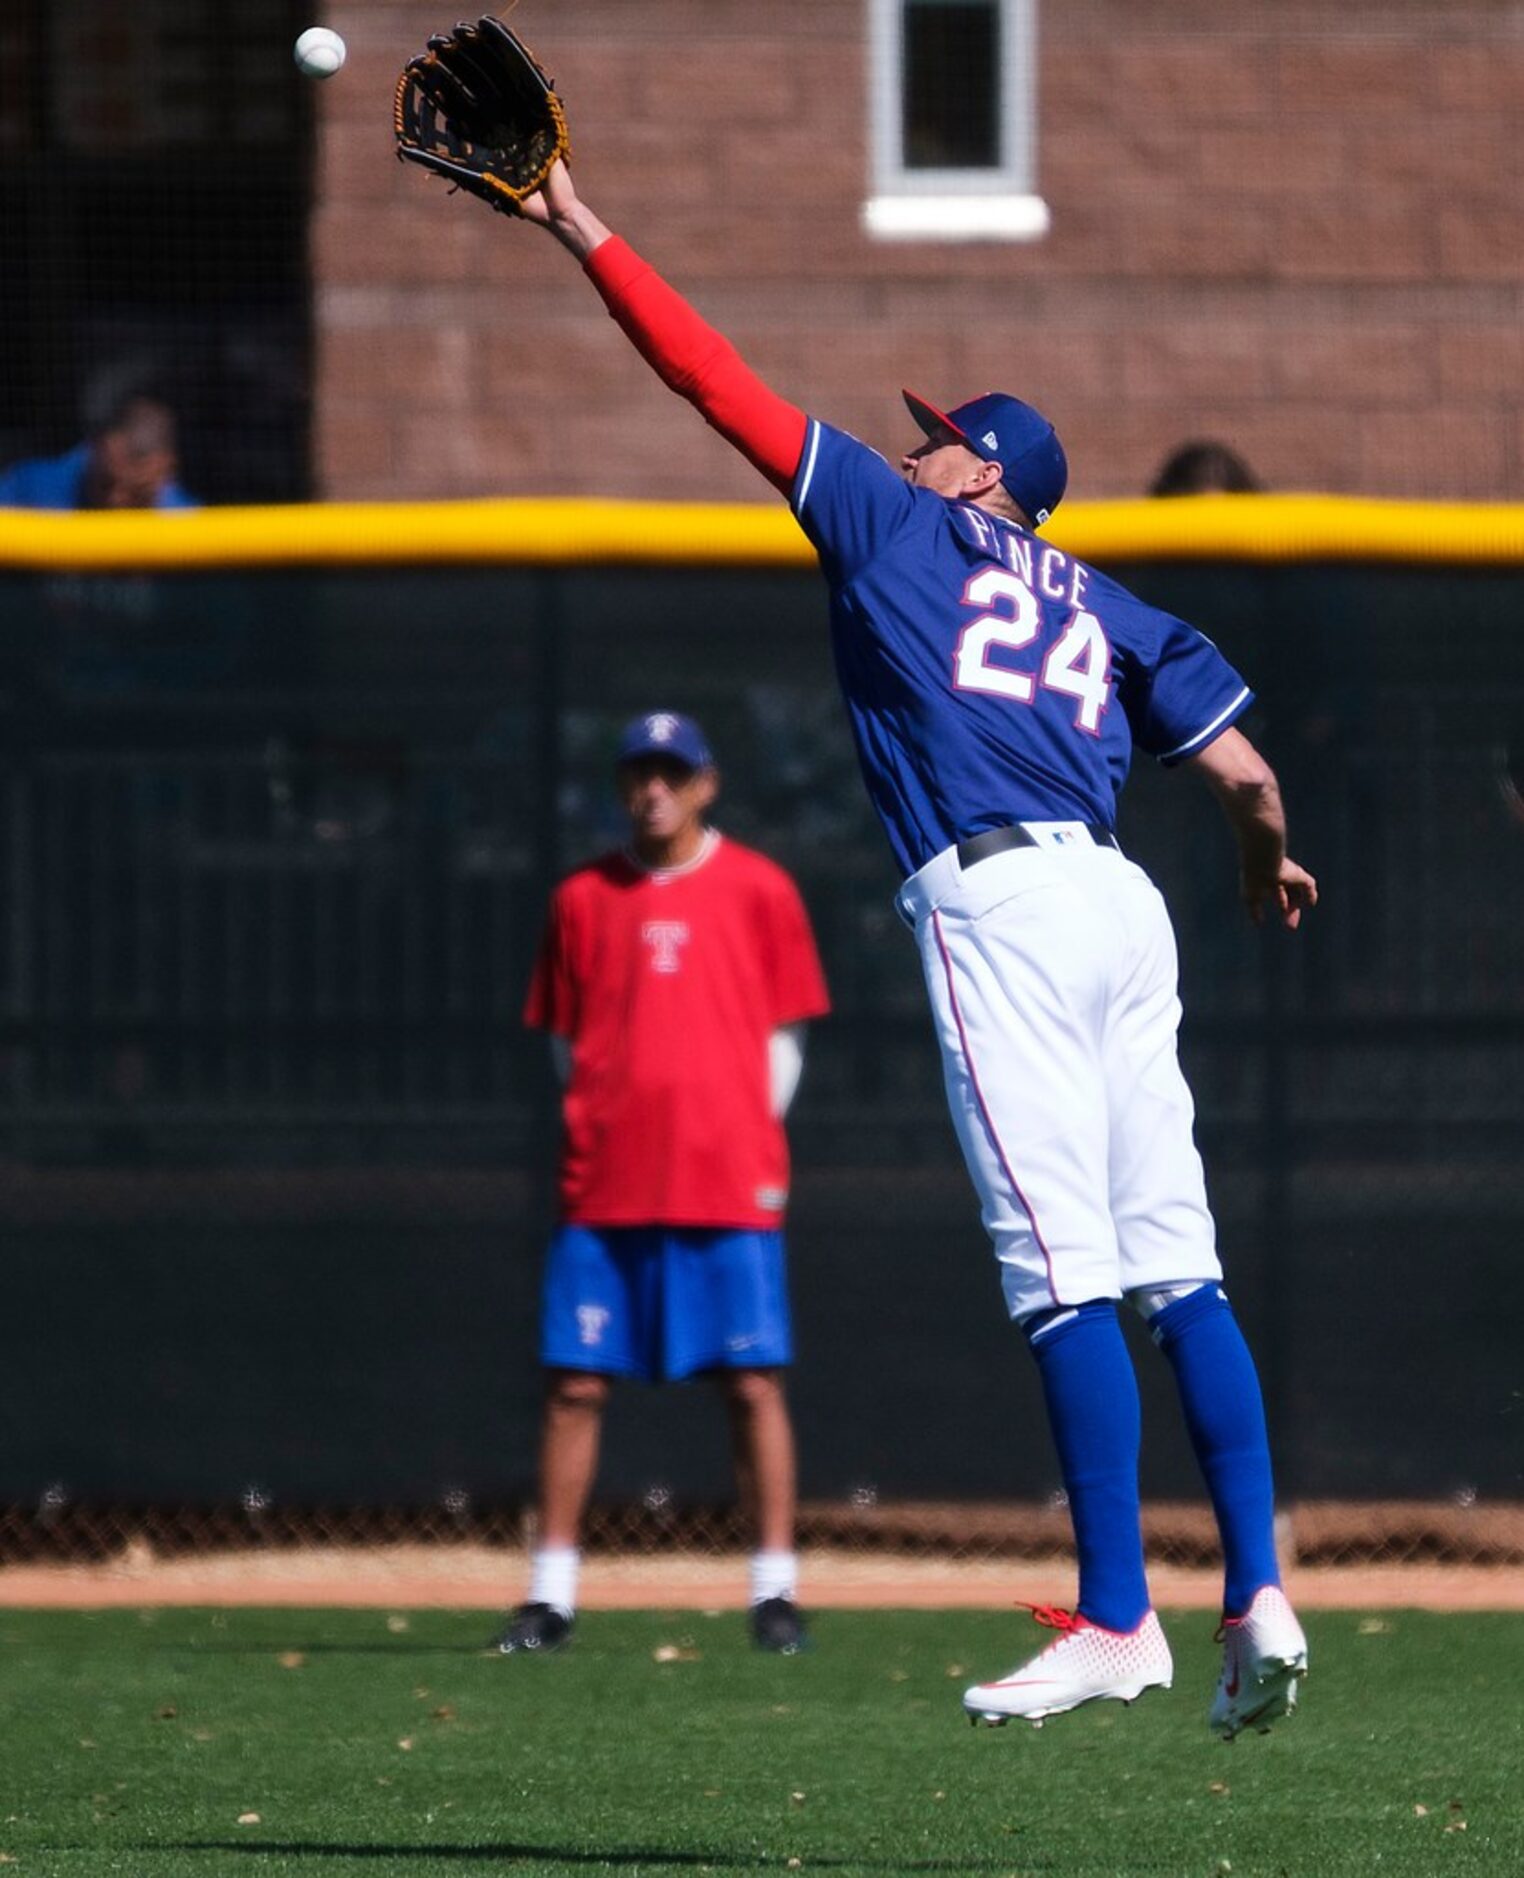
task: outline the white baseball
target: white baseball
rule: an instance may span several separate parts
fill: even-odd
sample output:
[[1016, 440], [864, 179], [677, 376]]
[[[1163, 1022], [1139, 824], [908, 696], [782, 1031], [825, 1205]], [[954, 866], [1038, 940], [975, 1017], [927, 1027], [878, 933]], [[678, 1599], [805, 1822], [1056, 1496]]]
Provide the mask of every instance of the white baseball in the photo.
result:
[[295, 63], [304, 75], [313, 79], [327, 78], [338, 72], [345, 62], [347, 50], [343, 39], [337, 32], [325, 27], [310, 27], [301, 33], [295, 43], [294, 52]]

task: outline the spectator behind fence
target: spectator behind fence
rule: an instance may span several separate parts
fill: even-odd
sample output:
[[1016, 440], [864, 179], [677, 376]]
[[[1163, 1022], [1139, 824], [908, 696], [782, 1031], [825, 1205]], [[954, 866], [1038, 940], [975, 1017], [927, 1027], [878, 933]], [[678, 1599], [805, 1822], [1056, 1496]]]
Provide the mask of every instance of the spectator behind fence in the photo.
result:
[[1178, 496], [1211, 492], [1260, 493], [1264, 486], [1241, 456], [1229, 446], [1216, 440], [1194, 440], [1181, 445], [1162, 464], [1147, 492], [1154, 497]]
[[173, 410], [158, 398], [141, 392], [121, 398], [92, 436], [58, 457], [25, 460], [0, 473], [0, 507], [63, 511], [75, 510], [186, 509], [198, 506], [178, 481], [177, 424]]

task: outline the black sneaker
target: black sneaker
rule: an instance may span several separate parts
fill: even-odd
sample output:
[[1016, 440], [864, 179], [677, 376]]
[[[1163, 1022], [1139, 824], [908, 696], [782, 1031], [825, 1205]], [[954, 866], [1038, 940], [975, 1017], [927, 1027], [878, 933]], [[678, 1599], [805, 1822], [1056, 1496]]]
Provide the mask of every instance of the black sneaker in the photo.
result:
[[791, 1598], [778, 1596], [753, 1604], [750, 1613], [750, 1629], [753, 1642], [758, 1649], [780, 1654], [794, 1654], [809, 1647], [810, 1640], [802, 1614]]
[[522, 1605], [512, 1613], [505, 1628], [496, 1640], [496, 1648], [503, 1654], [555, 1651], [567, 1643], [573, 1630], [574, 1618], [554, 1606], [541, 1602], [530, 1602]]

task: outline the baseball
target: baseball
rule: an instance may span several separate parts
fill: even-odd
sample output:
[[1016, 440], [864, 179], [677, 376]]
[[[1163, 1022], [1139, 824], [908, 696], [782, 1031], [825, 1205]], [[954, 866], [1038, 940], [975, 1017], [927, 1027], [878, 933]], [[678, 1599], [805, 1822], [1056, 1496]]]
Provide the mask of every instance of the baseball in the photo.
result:
[[302, 32], [295, 43], [294, 52], [295, 63], [304, 75], [313, 79], [324, 79], [336, 74], [344, 64], [346, 56], [345, 42], [337, 32], [325, 27], [311, 27]]

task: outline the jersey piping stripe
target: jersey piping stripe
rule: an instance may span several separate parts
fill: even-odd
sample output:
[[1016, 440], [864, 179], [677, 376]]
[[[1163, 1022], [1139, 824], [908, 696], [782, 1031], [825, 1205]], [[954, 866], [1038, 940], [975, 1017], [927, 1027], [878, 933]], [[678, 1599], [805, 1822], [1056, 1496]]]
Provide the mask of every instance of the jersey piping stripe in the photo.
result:
[[794, 501], [795, 513], [802, 513], [807, 501], [818, 452], [821, 432], [818, 420], [811, 419], [808, 446]]
[[1245, 702], [1251, 695], [1250, 688], [1246, 685], [1227, 707], [1203, 729], [1172, 750], [1162, 753], [1159, 760], [1164, 761], [1184, 754], [1203, 742], [1222, 726]]
[[1016, 1177], [985, 1098], [970, 1050], [966, 1031], [956, 993], [951, 959], [944, 937], [939, 913], [933, 910], [932, 923], [945, 971], [949, 998], [963, 1054], [980, 1112], [1003, 1169], [1014, 1193], [1028, 1217], [1034, 1237], [1043, 1255], [1049, 1293], [1055, 1305], [1062, 1304], [1057, 1295], [1051, 1255], [1039, 1227], [1034, 1210]]

